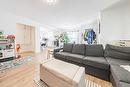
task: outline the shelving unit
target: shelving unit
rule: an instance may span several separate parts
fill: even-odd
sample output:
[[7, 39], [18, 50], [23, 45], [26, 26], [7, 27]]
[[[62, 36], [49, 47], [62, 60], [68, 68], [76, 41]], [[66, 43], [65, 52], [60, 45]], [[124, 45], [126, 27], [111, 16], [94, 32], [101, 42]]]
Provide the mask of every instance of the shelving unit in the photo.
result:
[[15, 40], [7, 39], [8, 38], [3, 38], [1, 39], [0, 37], [0, 62], [3, 62], [14, 59], [15, 55]]

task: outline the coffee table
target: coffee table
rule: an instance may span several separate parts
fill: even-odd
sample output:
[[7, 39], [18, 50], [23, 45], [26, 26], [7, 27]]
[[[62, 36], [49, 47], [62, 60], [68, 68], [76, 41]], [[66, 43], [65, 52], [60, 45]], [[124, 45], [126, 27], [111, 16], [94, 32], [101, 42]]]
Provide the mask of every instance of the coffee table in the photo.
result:
[[53, 59], [49, 59], [45, 61], [43, 61], [40, 65], [40, 79], [46, 83], [49, 87], [85, 87], [86, 83], [85, 85], [85, 69], [82, 67], [72, 64], [59, 60], [55, 59], [51, 58]]

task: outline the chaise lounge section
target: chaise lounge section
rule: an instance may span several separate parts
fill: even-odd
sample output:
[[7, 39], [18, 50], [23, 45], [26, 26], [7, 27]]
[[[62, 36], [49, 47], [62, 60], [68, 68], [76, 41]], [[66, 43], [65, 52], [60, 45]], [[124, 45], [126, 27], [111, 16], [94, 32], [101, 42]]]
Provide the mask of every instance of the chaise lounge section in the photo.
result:
[[114, 46], [107, 44], [105, 50], [105, 56], [107, 60], [110, 65], [110, 69], [111, 73], [110, 75], [111, 81], [112, 82], [114, 87], [130, 87], [130, 72], [129, 72], [120, 66], [123, 65], [129, 65], [130, 67], [130, 47], [122, 47]]

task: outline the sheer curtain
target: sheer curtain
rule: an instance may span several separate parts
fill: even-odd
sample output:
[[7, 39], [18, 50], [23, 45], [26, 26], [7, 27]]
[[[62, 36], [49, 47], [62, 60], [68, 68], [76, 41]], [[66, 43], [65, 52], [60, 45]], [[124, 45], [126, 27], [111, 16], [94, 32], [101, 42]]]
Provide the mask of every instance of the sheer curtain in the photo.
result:
[[70, 43], [78, 43], [78, 32], [67, 32], [68, 38], [69, 36]]

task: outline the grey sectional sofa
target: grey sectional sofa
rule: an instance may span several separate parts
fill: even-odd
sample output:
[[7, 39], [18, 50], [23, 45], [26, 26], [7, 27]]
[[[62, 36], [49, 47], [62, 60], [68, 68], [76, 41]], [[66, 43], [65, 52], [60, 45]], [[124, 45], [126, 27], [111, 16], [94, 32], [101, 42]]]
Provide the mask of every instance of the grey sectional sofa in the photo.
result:
[[64, 44], [63, 51], [59, 51], [62, 49], [55, 49], [54, 52], [54, 56], [57, 60], [58, 59], [68, 62], [81, 66], [83, 66], [85, 67], [85, 71], [86, 73], [97, 77], [105, 80], [110, 81], [112, 82], [114, 87], [130, 87], [130, 72], [127, 71], [120, 67], [120, 65], [130, 65], [130, 48], [128, 47], [120, 47], [114, 46], [107, 44], [104, 51], [102, 44], [94, 45], [76, 44]]

